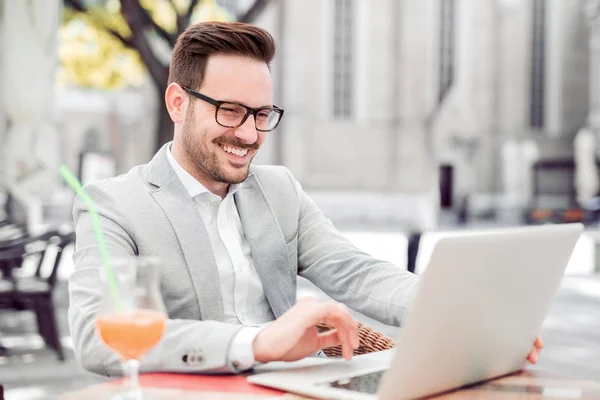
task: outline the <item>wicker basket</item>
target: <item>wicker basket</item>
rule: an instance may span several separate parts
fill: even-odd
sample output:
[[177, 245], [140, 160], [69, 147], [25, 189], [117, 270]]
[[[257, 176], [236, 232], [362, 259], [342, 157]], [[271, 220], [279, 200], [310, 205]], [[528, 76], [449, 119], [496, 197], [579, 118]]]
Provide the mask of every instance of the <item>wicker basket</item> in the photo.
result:
[[[359, 339], [359, 347], [354, 350], [354, 355], [358, 355], [370, 353], [394, 348], [396, 344], [394, 340], [371, 328], [359, 322], [357, 323]], [[342, 357], [341, 346], [339, 345], [322, 350], [329, 357]], [[316, 326], [319, 332], [324, 332], [332, 329], [332, 326], [325, 324], [320, 324]]]

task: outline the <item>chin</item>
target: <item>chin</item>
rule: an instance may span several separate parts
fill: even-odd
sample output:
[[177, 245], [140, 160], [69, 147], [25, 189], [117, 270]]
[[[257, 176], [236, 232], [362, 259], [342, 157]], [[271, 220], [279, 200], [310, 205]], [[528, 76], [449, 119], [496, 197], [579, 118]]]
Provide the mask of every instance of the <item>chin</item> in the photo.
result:
[[249, 172], [248, 170], [248, 166], [244, 166], [244, 167], [232, 169], [231, 167], [227, 168], [228, 169], [222, 172], [226, 172], [221, 176], [223, 176], [225, 181], [227, 181], [223, 183], [234, 184], [238, 184], [246, 180]]

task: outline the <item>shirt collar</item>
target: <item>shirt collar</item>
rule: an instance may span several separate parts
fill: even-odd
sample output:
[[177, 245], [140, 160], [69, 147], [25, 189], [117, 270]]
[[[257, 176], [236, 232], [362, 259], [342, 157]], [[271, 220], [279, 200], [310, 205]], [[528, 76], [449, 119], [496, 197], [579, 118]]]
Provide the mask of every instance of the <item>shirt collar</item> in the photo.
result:
[[[176, 161], [171, 152], [170, 145], [167, 149], [167, 155], [168, 161], [191, 198], [193, 198], [203, 193], [210, 193], [210, 191], [190, 174]], [[229, 184], [228, 196], [233, 194], [243, 185], [241, 184]]]

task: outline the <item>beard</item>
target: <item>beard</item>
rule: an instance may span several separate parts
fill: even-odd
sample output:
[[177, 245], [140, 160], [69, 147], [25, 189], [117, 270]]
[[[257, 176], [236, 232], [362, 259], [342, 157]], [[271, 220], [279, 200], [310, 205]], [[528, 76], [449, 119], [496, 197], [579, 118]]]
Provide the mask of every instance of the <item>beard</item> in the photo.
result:
[[229, 184], [237, 184], [243, 182], [247, 177], [250, 162], [244, 166], [238, 167], [231, 165], [228, 160], [222, 161], [218, 152], [223, 151], [218, 144], [234, 146], [243, 149], [258, 149], [258, 143], [248, 144], [240, 141], [235, 138], [229, 138], [222, 136], [215, 139], [211, 142], [215, 145], [215, 150], [210, 150], [206, 142], [202, 140], [202, 135], [197, 135], [194, 131], [192, 121], [194, 121], [194, 109], [193, 102], [187, 110], [186, 121], [183, 131], [183, 138], [182, 142], [184, 151], [197, 174], [204, 175], [209, 179], [217, 182]]

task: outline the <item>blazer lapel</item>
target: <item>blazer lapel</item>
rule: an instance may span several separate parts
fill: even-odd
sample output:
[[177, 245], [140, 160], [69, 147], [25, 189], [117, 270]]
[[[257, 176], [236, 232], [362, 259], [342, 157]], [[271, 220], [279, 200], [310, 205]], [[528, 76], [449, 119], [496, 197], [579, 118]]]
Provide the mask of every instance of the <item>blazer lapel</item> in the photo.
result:
[[219, 274], [208, 234], [193, 199], [188, 194], [169, 164], [166, 154], [168, 143], [157, 154], [149, 164], [148, 175], [148, 181], [159, 189], [149, 192], [169, 220], [181, 247], [189, 274], [197, 296], [201, 314], [202, 320], [223, 320], [224, 316]]
[[292, 301], [295, 297], [293, 283], [289, 276], [290, 268], [285, 240], [275, 216], [271, 210], [255, 175], [251, 173], [234, 196], [246, 238], [250, 247], [254, 264], [258, 275], [262, 283], [265, 294], [276, 317], [280, 316], [293, 306]]

